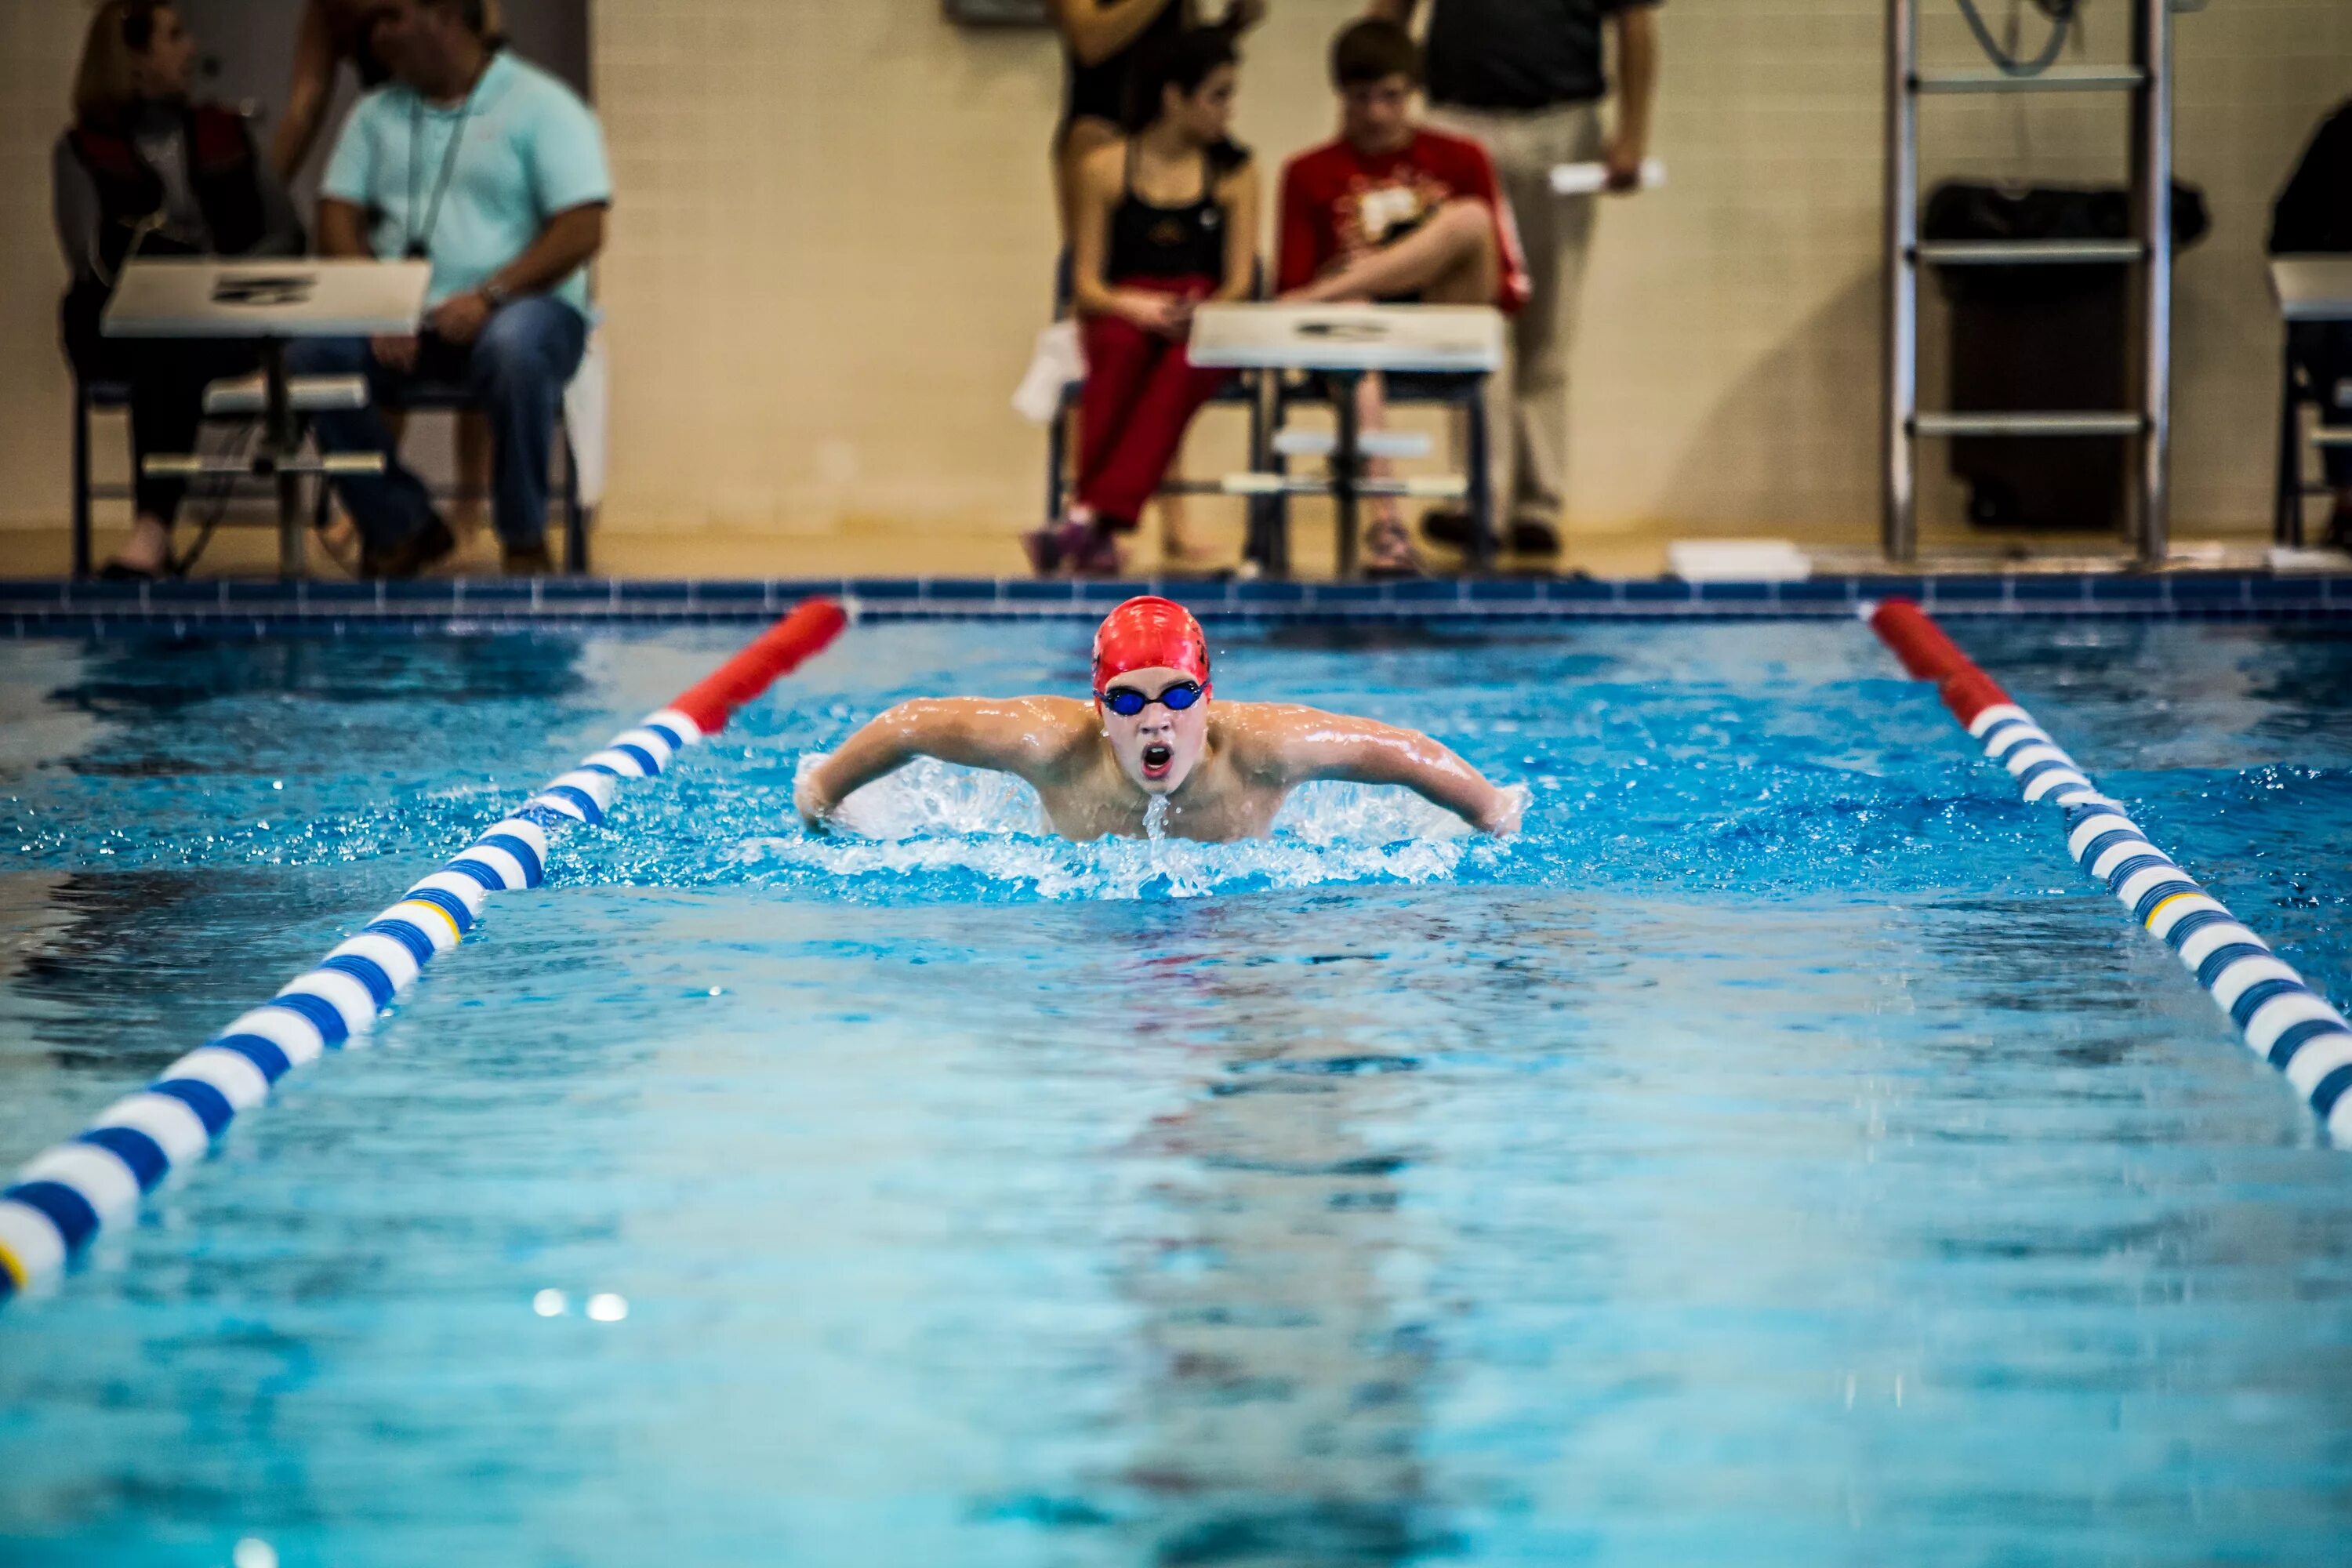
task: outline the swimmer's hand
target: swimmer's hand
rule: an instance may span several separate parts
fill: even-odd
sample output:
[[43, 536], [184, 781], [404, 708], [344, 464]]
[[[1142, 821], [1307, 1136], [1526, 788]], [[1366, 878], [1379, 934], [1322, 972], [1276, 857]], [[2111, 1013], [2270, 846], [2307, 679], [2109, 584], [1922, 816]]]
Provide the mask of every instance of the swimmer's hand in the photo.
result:
[[1480, 814], [1475, 825], [1481, 831], [1498, 837], [1512, 835], [1520, 831], [1528, 794], [1524, 787], [1496, 788], [1487, 808]]
[[818, 784], [813, 770], [796, 782], [794, 789], [794, 805], [806, 829], [813, 834], [824, 834], [829, 831], [832, 816], [838, 805], [829, 798]]

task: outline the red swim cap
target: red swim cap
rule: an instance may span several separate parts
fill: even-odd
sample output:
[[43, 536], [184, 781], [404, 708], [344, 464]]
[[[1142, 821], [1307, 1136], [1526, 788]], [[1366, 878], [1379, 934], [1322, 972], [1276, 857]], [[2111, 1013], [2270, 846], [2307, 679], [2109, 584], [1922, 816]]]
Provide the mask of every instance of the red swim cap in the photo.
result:
[[1178, 669], [1201, 685], [1204, 695], [1211, 695], [1209, 657], [1203, 634], [1196, 619], [1183, 607], [1163, 597], [1142, 595], [1126, 601], [1107, 616], [1097, 631], [1093, 646], [1093, 688], [1098, 695], [1113, 679], [1137, 669], [1161, 668]]

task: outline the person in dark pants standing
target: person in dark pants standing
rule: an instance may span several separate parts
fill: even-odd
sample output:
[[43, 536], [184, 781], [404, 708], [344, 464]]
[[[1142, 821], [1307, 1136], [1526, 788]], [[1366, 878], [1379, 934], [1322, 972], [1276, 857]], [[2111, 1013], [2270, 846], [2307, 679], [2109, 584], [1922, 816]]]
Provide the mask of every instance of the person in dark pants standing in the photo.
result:
[[[2274, 205], [2268, 248], [2272, 255], [2352, 253], [2352, 101], [2346, 102], [2320, 126]], [[2352, 428], [2352, 321], [2305, 321], [2292, 324], [2289, 347], [2317, 393], [2323, 425], [2333, 429]], [[2352, 447], [2332, 446], [2326, 449], [2326, 480], [2335, 493], [2327, 536], [2331, 546], [2352, 549]]]
[[108, 339], [100, 331], [101, 318], [125, 262], [136, 256], [299, 255], [304, 238], [292, 207], [261, 160], [241, 118], [227, 109], [188, 101], [188, 79], [196, 45], [173, 7], [163, 0], [108, 0], [92, 18], [74, 87], [74, 123], [56, 147], [53, 170], [56, 226], [73, 279], [62, 308], [63, 339], [79, 378], [124, 382], [130, 387], [135, 514], [131, 538], [102, 570], [109, 580], [146, 580], [172, 569], [171, 530], [187, 487], [182, 479], [146, 476], [139, 467], [147, 453], [189, 453], [195, 444], [206, 384], [250, 372], [258, 361], [254, 345], [239, 342]]
[[[1495, 420], [1495, 495], [1508, 515], [1507, 544], [1522, 553], [1557, 554], [1565, 490], [1570, 349], [1576, 302], [1593, 224], [1592, 198], [1555, 195], [1550, 172], [1559, 163], [1602, 162], [1611, 192], [1635, 191], [1649, 142], [1657, 63], [1655, 0], [1432, 0], [1425, 53], [1431, 124], [1475, 138], [1487, 147], [1516, 221], [1533, 293], [1512, 324], [1514, 355], [1510, 416]], [[1439, 511], [1423, 521], [1431, 539], [1461, 547], [1468, 542], [1469, 519], [1460, 511]], [[1604, 134], [1598, 108], [1611, 88], [1604, 64], [1603, 31], [1613, 33], [1618, 80], [1614, 120]], [[1369, 15], [1410, 26], [1421, 0], [1370, 0]]]

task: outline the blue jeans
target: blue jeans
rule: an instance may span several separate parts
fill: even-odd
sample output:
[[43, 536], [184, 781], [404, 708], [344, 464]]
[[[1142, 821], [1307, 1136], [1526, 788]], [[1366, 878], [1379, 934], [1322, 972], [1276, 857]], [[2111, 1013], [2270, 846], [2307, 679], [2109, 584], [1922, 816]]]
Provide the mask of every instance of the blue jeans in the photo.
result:
[[312, 427], [323, 453], [381, 451], [387, 461], [383, 474], [337, 478], [337, 492], [368, 545], [380, 551], [394, 547], [425, 527], [436, 515], [424, 481], [397, 458], [381, 409], [403, 405], [408, 388], [421, 381], [462, 385], [488, 421], [493, 445], [493, 515], [496, 531], [508, 550], [543, 546], [554, 426], [564, 388], [580, 367], [588, 327], [581, 313], [560, 300], [534, 295], [510, 301], [495, 311], [471, 347], [452, 344], [428, 334], [421, 340], [415, 370], [402, 371], [377, 362], [368, 342], [360, 339], [315, 339], [292, 344], [288, 356], [290, 374], [365, 376], [371, 392], [367, 408], [315, 415]]

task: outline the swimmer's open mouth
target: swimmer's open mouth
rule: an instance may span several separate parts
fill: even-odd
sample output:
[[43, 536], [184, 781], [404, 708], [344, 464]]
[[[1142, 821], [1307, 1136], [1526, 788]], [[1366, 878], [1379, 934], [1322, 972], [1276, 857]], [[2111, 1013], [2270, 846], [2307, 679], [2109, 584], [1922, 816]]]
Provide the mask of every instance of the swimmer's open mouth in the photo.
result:
[[1171, 746], [1162, 743], [1156, 742], [1146, 745], [1141, 753], [1142, 768], [1146, 777], [1154, 779], [1165, 776], [1172, 763], [1173, 754]]

